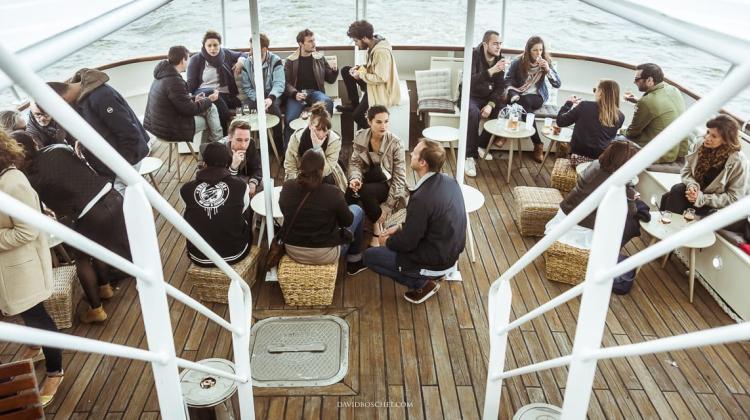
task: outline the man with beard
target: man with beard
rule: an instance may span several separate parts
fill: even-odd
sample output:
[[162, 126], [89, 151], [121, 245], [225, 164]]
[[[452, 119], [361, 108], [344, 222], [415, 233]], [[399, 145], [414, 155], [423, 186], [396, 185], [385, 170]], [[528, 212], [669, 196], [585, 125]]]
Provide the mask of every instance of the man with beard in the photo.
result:
[[67, 132], [48, 114], [40, 107], [36, 103], [32, 103], [30, 107], [29, 122], [26, 127], [26, 132], [30, 134], [40, 148], [53, 144], [67, 144], [71, 146], [75, 146], [75, 139], [69, 136]]

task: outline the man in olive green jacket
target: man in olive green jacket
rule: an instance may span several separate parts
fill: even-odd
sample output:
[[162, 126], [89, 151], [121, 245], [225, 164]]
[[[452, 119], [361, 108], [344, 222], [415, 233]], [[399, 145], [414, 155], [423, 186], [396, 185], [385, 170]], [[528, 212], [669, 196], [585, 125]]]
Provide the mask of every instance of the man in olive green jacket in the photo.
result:
[[[662, 70], [658, 65], [650, 63], [637, 65], [634, 82], [640, 91], [645, 93], [639, 101], [630, 93], [626, 93], [624, 100], [637, 104], [635, 110], [632, 121], [627, 129], [623, 129], [622, 134], [639, 145], [644, 146], [684, 112], [685, 106], [681, 94], [678, 89], [665, 83]], [[672, 163], [683, 159], [688, 151], [688, 142], [686, 138], [655, 162], [659, 164]]]

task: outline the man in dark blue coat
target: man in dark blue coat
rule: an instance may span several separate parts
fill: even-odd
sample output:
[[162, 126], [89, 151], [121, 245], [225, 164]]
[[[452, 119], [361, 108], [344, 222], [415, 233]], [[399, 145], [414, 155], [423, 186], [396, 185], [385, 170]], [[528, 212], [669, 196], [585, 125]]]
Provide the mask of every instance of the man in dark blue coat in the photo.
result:
[[[81, 69], [70, 79], [65, 83], [51, 82], [47, 84], [54, 90], [80, 114], [121, 156], [137, 170], [143, 158], [149, 154], [149, 136], [136, 115], [122, 96], [114, 89], [106, 83], [109, 79], [108, 75], [98, 70], [90, 69]], [[77, 143], [75, 148], [81, 151], [89, 164], [101, 175], [114, 179], [114, 188], [123, 195], [126, 184], [92, 153], [88, 152]]]
[[389, 228], [379, 236], [381, 246], [367, 249], [364, 254], [364, 263], [370, 269], [408, 287], [408, 291], [404, 293], [404, 298], [411, 303], [420, 304], [436, 293], [439, 288], [437, 280], [456, 270], [457, 260], [465, 245], [467, 226], [467, 216], [461, 188], [454, 179], [440, 172], [445, 159], [445, 152], [442, 146], [430, 140], [422, 140], [411, 153], [411, 167], [420, 178], [412, 190], [407, 207], [407, 214], [403, 229], [399, 226]]

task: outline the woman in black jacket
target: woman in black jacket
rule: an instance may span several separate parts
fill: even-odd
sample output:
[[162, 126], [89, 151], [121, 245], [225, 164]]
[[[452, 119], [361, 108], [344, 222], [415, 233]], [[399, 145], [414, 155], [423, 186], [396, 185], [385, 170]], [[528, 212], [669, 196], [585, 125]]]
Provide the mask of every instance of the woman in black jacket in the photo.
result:
[[[52, 210], [58, 218], [63, 219], [77, 232], [126, 259], [130, 260], [131, 256], [123, 212], [123, 198], [106, 178], [96, 174], [89, 166], [77, 157], [70, 146], [59, 144], [51, 145], [38, 150], [32, 137], [25, 132], [17, 131], [10, 135], [25, 149], [25, 160], [22, 170], [46, 207]], [[105, 263], [78, 250], [76, 261], [77, 274], [90, 308], [80, 316], [83, 323], [104, 322], [108, 317], [102, 305], [102, 299], [110, 299], [114, 294], [109, 279], [110, 266]]]
[[246, 58], [246, 54], [221, 47], [222, 38], [220, 34], [214, 31], [207, 31], [203, 37], [201, 51], [190, 58], [187, 70], [188, 91], [193, 94], [203, 93], [208, 94], [218, 89], [219, 98], [216, 102], [224, 134], [226, 135], [230, 117], [229, 109], [239, 107], [241, 103], [237, 96], [239, 92], [235, 80], [235, 74], [239, 74], [244, 63], [237, 63], [241, 56]]
[[557, 126], [566, 127], [575, 124], [571, 140], [571, 166], [575, 167], [580, 163], [597, 159], [617, 134], [624, 121], [624, 115], [619, 109], [619, 86], [614, 80], [601, 80], [595, 90], [595, 101], [582, 101], [575, 96], [570, 96], [557, 115]]
[[347, 206], [343, 192], [335, 186], [323, 182], [324, 156], [318, 151], [311, 149], [304, 153], [300, 162], [299, 174], [297, 178], [288, 180], [284, 183], [278, 202], [284, 218], [284, 224], [281, 228], [287, 254], [297, 262], [310, 265], [330, 264], [338, 260], [340, 254], [347, 254], [347, 271], [351, 276], [365, 269], [362, 260], [362, 226], [364, 211], [357, 205]]

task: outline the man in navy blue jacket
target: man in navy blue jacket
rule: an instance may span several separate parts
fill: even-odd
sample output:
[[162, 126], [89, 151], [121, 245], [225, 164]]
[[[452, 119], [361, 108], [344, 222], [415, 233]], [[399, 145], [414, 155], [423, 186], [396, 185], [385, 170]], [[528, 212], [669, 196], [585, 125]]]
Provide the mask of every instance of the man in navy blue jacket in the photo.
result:
[[364, 254], [364, 262], [367, 267], [380, 274], [387, 276], [409, 288], [403, 297], [408, 301], [415, 304], [422, 303], [437, 292], [439, 285], [436, 280], [455, 270], [458, 258], [465, 246], [467, 226], [467, 215], [460, 186], [454, 179], [440, 172], [445, 159], [445, 151], [438, 143], [428, 140], [422, 140], [411, 153], [410, 166], [420, 178], [411, 192], [407, 208], [407, 215], [403, 228], [398, 226], [387, 229], [379, 238], [381, 246], [366, 250]]
[[[47, 84], [54, 90], [80, 114], [121, 156], [137, 170], [143, 158], [149, 154], [149, 136], [136, 115], [122, 96], [114, 89], [106, 83], [109, 79], [108, 75], [98, 70], [84, 68], [80, 70], [70, 79], [65, 83], [51, 82]], [[87, 161], [100, 175], [114, 179], [114, 188], [123, 195], [126, 186], [123, 181], [92, 153], [88, 152], [76, 142], [76, 152], [81, 151]]]

